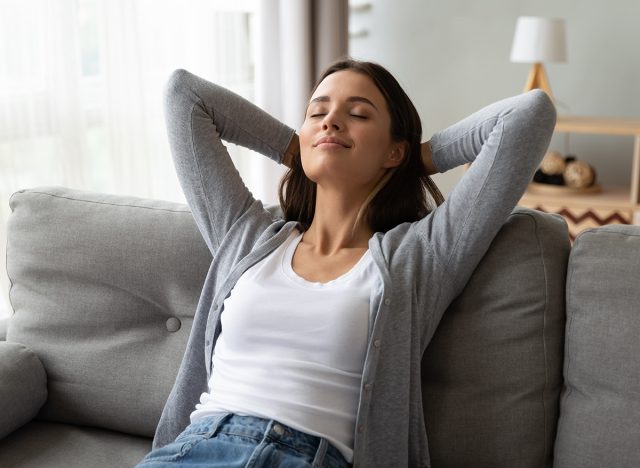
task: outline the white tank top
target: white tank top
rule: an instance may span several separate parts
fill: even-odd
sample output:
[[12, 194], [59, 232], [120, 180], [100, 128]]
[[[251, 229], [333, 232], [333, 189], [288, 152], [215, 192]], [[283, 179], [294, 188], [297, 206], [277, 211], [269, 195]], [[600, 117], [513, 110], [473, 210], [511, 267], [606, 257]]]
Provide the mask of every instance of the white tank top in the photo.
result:
[[200, 401], [190, 416], [192, 422], [200, 418], [226, 412], [272, 419], [309, 434], [324, 437], [341, 452], [347, 461], [352, 462], [355, 423], [364, 361], [368, 341], [370, 295], [380, 278], [369, 249], [347, 273], [327, 283], [310, 282], [297, 275], [290, 266], [294, 252], [303, 235], [294, 229], [288, 239], [268, 256], [248, 269], [240, 278], [225, 301], [221, 316], [222, 330], [214, 348], [212, 373], [209, 383], [209, 392], [201, 395]]

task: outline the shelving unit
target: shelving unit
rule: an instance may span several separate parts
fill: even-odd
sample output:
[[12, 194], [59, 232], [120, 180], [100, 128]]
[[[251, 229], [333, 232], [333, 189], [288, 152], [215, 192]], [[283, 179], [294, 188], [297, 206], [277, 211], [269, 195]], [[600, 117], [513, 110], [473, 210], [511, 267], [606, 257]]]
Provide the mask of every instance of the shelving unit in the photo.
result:
[[558, 116], [555, 131], [559, 133], [572, 133], [634, 136], [634, 146], [629, 185], [622, 187], [602, 187], [602, 192], [591, 194], [572, 194], [552, 195], [536, 193], [532, 190], [527, 191], [519, 202], [520, 206], [561, 214], [567, 221], [572, 240], [585, 229], [606, 224], [640, 224], [640, 119], [572, 116]]

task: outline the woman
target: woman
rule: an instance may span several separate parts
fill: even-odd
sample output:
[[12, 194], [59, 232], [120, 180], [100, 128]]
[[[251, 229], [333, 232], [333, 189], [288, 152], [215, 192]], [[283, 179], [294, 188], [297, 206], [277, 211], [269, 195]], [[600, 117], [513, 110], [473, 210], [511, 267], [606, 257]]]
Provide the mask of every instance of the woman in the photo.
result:
[[[139, 466], [238, 466], [417, 467], [430, 466], [420, 387], [420, 361], [443, 313], [459, 293], [525, 189], [548, 146], [555, 124], [555, 108], [544, 91], [536, 90], [496, 102], [440, 132], [421, 145], [421, 124], [414, 106], [392, 75], [378, 64], [346, 60], [330, 66], [313, 91], [299, 135], [241, 97], [181, 69], [173, 73], [166, 90], [166, 115], [169, 138], [179, 179], [198, 226], [214, 258], [202, 292], [185, 355], [156, 432], [153, 448]], [[246, 146], [290, 167], [279, 187], [284, 218], [274, 217], [246, 189], [220, 139]], [[427, 175], [473, 162], [445, 202]], [[427, 190], [435, 203], [427, 203]]]

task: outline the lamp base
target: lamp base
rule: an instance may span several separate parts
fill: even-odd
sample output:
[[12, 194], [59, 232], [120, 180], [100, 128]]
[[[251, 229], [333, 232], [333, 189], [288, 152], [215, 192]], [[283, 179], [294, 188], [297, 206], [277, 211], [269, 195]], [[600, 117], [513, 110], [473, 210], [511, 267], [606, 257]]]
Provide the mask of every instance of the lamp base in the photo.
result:
[[544, 67], [542, 63], [534, 63], [530, 71], [527, 82], [524, 89], [524, 92], [527, 92], [533, 89], [538, 88], [544, 90], [555, 103], [555, 100], [550, 88], [547, 76]]

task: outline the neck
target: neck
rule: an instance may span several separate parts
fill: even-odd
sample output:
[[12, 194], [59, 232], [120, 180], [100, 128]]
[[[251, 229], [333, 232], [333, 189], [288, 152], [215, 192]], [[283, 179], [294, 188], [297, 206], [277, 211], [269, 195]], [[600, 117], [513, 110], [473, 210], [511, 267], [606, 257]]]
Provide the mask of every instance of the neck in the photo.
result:
[[367, 193], [345, 195], [344, 191], [341, 193], [324, 190], [318, 185], [316, 196], [315, 214], [309, 229], [304, 233], [303, 240], [319, 255], [333, 255], [342, 249], [357, 248], [367, 248], [369, 240], [374, 233], [363, 220], [353, 229], [359, 209], [366, 198]]

